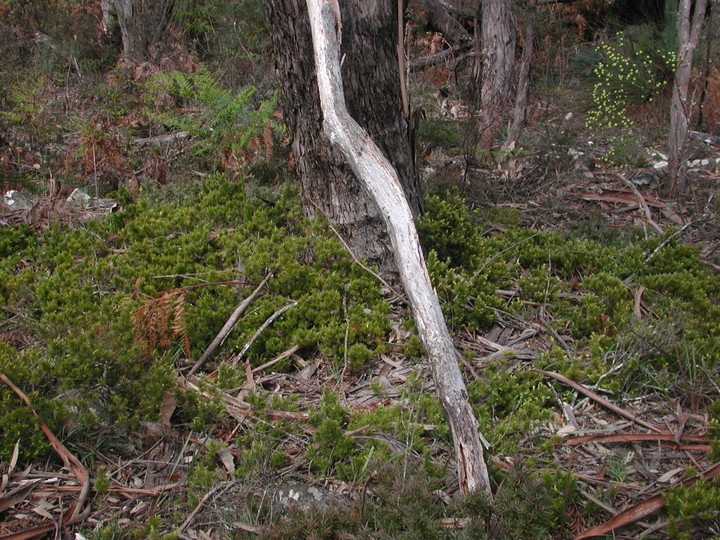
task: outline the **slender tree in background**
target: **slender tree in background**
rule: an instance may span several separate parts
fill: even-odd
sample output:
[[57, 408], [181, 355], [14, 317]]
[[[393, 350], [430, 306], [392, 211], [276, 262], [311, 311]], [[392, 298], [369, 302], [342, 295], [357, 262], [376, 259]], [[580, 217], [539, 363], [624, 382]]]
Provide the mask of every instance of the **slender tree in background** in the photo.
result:
[[478, 422], [468, 401], [467, 391], [457, 362], [457, 354], [445, 323], [438, 299], [432, 287], [414, 224], [414, 217], [396, 172], [378, 147], [348, 112], [345, 105], [338, 38], [343, 35], [344, 29], [337, 3], [332, 4], [327, 0], [307, 0], [313, 42], [324, 134], [329, 144], [338, 149], [362, 184], [363, 189], [379, 208], [383, 223], [388, 231], [401, 279], [414, 313], [419, 335], [428, 354], [437, 392], [453, 436], [460, 488], [463, 493], [481, 490], [491, 496], [488, 472], [484, 460]]
[[524, 31], [523, 36], [523, 50], [519, 69], [515, 101], [507, 134], [502, 145], [502, 151], [507, 152], [513, 149], [521, 133], [526, 121], [530, 82], [530, 75], [534, 49], [536, 30], [536, 20], [535, 22], [537, 0], [528, 0], [522, 10]]
[[677, 13], [677, 26], [678, 42], [677, 65], [673, 84], [670, 117], [669, 150], [668, 161], [669, 165], [665, 188], [668, 193], [676, 194], [685, 192], [687, 187], [687, 174], [686, 153], [689, 131], [689, 122], [693, 104], [693, 97], [690, 93], [690, 85], [693, 63], [693, 55], [698, 45], [708, 0], [680, 0]]
[[478, 7], [478, 15], [481, 20], [481, 52], [482, 61], [481, 94], [480, 145], [485, 150], [491, 149], [494, 135], [505, 123], [513, 101], [515, 65], [517, 19], [512, 0], [480, 0]]

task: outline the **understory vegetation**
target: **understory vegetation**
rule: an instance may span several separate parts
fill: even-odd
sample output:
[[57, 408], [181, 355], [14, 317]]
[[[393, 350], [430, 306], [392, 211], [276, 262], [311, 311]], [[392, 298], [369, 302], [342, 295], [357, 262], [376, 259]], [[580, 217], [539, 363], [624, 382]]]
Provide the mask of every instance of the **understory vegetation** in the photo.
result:
[[[417, 338], [388, 344], [390, 306], [375, 278], [353, 262], [326, 224], [304, 218], [292, 186], [279, 186], [272, 202], [249, 196], [247, 184], [218, 175], [168, 202], [152, 192], [126, 204], [123, 211], [78, 227], [54, 225], [40, 235], [24, 225], [2, 228], [2, 294], [7, 316], [3, 331], [23, 343], [4, 343], [0, 352], [0, 368], [12, 381], [19, 382], [46, 424], [85, 459], [134, 438], [141, 421], [155, 420], [167, 391], [178, 396], [172, 424], [210, 435], [224, 422], [221, 402], [178, 387], [174, 370], [200, 355], [239, 300], [271, 271], [266, 291], [224, 343], [214, 379], [205, 381], [207, 391], [241, 388], [246, 380], [245, 359], [252, 368], [296, 345], [304, 358], [320, 357], [331, 373], [319, 411], [308, 419], [313, 431], [309, 440], [302, 426], [268, 419], [229, 441], [241, 456], [234, 476], [243, 480], [288, 466], [287, 440], [294, 433], [307, 442], [301, 451], [312, 473], [393, 492], [398, 501], [385, 508], [381, 498], [366, 503], [365, 528], [378, 520], [388, 535], [440, 534], [442, 516], [494, 516], [505, 535], [522, 538], [531, 522], [538, 536], [563, 533], [576, 509], [571, 509], [572, 471], [560, 471], [548, 453], [556, 443], [557, 402], [568, 390], [547, 384], [535, 368], [557, 372], [579, 382], [630, 398], [651, 391], [690, 410], [720, 411], [720, 402], [713, 402], [717, 365], [720, 286], [693, 247], [658, 236], [617, 243], [511, 226], [504, 232], [487, 230], [489, 215], [471, 211], [457, 194], [428, 196], [426, 214], [418, 224], [429, 252], [430, 270], [454, 333], [487, 331], [497, 313], [519, 320], [537, 320], [540, 310], [545, 324], [571, 339], [572, 346], [555, 342], [533, 362], [518, 362], [512, 354], [486, 362], [477, 379], [468, 381], [470, 397], [495, 457], [511, 456], [525, 472], [493, 470], [499, 489], [495, 508], [472, 498], [445, 506], [432, 501], [432, 493], [446, 482], [447, 462], [432, 453], [451, 439], [435, 396], [408, 378], [401, 401], [369, 410], [347, 408], [337, 397], [343, 378], [362, 373], [371, 358], [394, 350], [422, 362]], [[50, 446], [31, 413], [8, 388], [2, 388], [2, 457], [8, 460], [18, 439], [24, 460], [49, 456]], [[304, 536], [356, 528], [346, 517], [324, 515], [286, 526], [302, 528]], [[260, 391], [246, 397], [259, 419], [265, 410], [299, 411], [300, 396], [271, 397]], [[199, 489], [222, 472], [220, 463], [204, 458], [187, 481]], [[254, 341], [238, 365], [234, 357], [269, 316], [290, 302], [297, 302]], [[367, 425], [384, 437], [354, 437], [346, 434]], [[645, 316], [633, 314], [634, 297], [642, 287]], [[385, 437], [402, 441], [402, 455]], [[273, 369], [289, 370], [288, 359]], [[530, 488], [538, 500], [524, 498]], [[407, 522], [408, 513], [421, 521]]]
[[[424, 213], [417, 222], [432, 279], [459, 352], [470, 400], [487, 440], [494, 499], [458, 493], [450, 432], [439, 405], [405, 296], [348, 253], [328, 222], [303, 213], [287, 136], [278, 112], [259, 3], [243, 0], [219, 7], [199, 4], [184, 29], [194, 54], [183, 51], [140, 66], [125, 65], [109, 52], [116, 44], [53, 35], [51, 45], [20, 34], [18, 21], [49, 21], [15, 1], [0, 7], [0, 31], [13, 29], [19, 40], [0, 45], [9, 62], [0, 72], [0, 188], [25, 193], [35, 201], [30, 210], [0, 215], [0, 373], [24, 392], [29, 405], [6, 383], [0, 385], [0, 471], [12, 481], [23, 467], [60, 471], [62, 454], [47, 433], [52, 432], [92, 475], [92, 515], [76, 529], [89, 539], [189, 538], [192, 518], [221, 538], [572, 538], [646, 495], [643, 478], [661, 493], [657, 526], [643, 524], [647, 537], [708, 538], [720, 535], [720, 491], [714, 478], [691, 479], [720, 458], [720, 284], [713, 249], [685, 237], [689, 229], [716, 231], [717, 198], [710, 197], [693, 209], [649, 199], [672, 216], [657, 231], [645, 219], [621, 221], [616, 208], [569, 205], [568, 191], [586, 203], [613, 191], [609, 177], [644, 173], [660, 138], [658, 125], [637, 127], [666, 103], [675, 56], [647, 24], [628, 28], [601, 43], [587, 43], [576, 28], [540, 51], [529, 127], [510, 155], [479, 154], [472, 147], [471, 119], [443, 116], [435, 93], [452, 78], [449, 67], [417, 76], [414, 100], [427, 109], [418, 144], [426, 191]], [[205, 363], [198, 362], [240, 303], [260, 291]], [[318, 490], [322, 501], [309, 507], [285, 505], [278, 491], [286, 489]], [[567, 435], [627, 435], [627, 440], [590, 441], [589, 451], [570, 448]], [[637, 418], [663, 430], [670, 439], [634, 439]], [[65, 32], [90, 17], [81, 10], [55, 23]], [[598, 404], [600, 397], [633, 414], [620, 420]], [[90, 195], [81, 208], [64, 202], [76, 187]], [[720, 106], [709, 101], [704, 120], [712, 124]], [[416, 28], [414, 47], [425, 47], [424, 30]], [[451, 103], [463, 91], [451, 83]], [[720, 78], [715, 72], [706, 83], [712, 89]], [[587, 168], [577, 156], [593, 156]]]

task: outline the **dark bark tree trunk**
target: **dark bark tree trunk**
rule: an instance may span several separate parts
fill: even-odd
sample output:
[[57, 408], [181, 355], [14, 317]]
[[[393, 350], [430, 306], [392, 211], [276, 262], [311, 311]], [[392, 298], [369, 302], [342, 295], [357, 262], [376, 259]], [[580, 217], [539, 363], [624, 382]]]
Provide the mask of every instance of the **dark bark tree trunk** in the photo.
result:
[[[309, 21], [305, 2], [294, 0], [264, 0], [266, 12], [279, 78], [284, 118], [292, 138], [292, 148], [300, 175], [301, 191], [306, 211], [309, 215], [322, 214], [333, 223], [356, 255], [363, 256], [380, 268], [382, 274], [395, 281], [397, 274], [388, 236], [375, 204], [364, 192], [340, 152], [332, 148], [322, 133], [322, 117], [317, 86]], [[398, 47], [397, 2], [390, 0], [347, 0], [339, 3], [343, 23], [341, 48], [345, 98], [350, 113], [368, 133], [397, 171], [406, 196], [415, 215], [421, 210], [421, 194], [408, 133], [408, 122], [403, 114], [398, 65]]]
[[716, 37], [720, 35], [720, 0], [710, 0], [707, 7], [709, 14], [709, 20], [706, 26], [705, 42], [706, 46], [702, 71], [702, 83], [703, 88], [699, 100], [699, 105], [697, 129], [707, 132], [715, 132], [715, 126], [708, 126], [705, 111], [706, 106], [712, 109], [712, 105], [708, 103], [708, 98], [713, 97], [709, 91], [709, 80], [711, 76], [712, 70], [716, 68], [717, 61], [712, 53], [716, 41]]
[[[690, 82], [692, 73], [693, 55], [698, 45], [703, 22], [707, 5], [707, 0], [680, 0], [677, 16], [678, 47], [677, 64], [672, 92], [670, 132], [669, 137], [668, 174], [665, 185], [667, 193], [675, 194], [685, 192], [687, 185], [687, 177], [686, 150], [688, 139], [690, 118], [692, 106], [692, 96], [690, 96]], [[691, 7], [694, 2], [694, 10], [691, 17]]]
[[501, 150], [505, 154], [513, 149], [521, 133], [526, 121], [530, 82], [530, 75], [536, 31], [535, 10], [536, 0], [528, 0], [524, 14], [524, 25], [523, 48], [518, 77], [517, 88], [511, 122]]
[[517, 25], [512, 0], [481, 0], [477, 11], [481, 18], [482, 44], [482, 62], [481, 104], [482, 110], [480, 128], [480, 144], [483, 149], [491, 149], [494, 135], [503, 124], [511, 106], [514, 93], [514, 72], [516, 48], [516, 31]]
[[[112, 0], [118, 25], [120, 29], [124, 57], [131, 61], [144, 61], [160, 54], [171, 46], [176, 40], [176, 32], [178, 25], [179, 2], [175, 0]], [[109, 20], [108, 1], [103, 0], [103, 12], [104, 22]]]

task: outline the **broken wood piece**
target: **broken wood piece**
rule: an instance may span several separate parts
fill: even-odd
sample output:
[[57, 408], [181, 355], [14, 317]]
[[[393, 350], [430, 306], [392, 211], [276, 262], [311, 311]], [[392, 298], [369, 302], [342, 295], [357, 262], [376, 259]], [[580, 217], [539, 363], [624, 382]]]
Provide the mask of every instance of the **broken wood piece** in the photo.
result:
[[643, 317], [642, 308], [642, 296], [646, 289], [644, 286], [640, 286], [634, 294], [633, 312], [634, 316], [640, 319]]
[[479, 342], [485, 346], [495, 350], [499, 352], [505, 352], [510, 350], [511, 348], [492, 341], [488, 339], [481, 336], [475, 336], [475, 340]]

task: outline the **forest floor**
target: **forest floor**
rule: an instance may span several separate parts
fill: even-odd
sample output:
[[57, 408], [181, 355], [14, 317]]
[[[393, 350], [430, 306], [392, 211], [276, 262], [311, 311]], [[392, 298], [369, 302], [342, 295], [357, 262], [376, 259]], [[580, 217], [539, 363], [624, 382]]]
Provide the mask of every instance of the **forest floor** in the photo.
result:
[[[64, 446], [49, 427], [44, 430], [55, 455], [49, 461], [25, 463], [21, 449], [0, 467], [0, 538], [237, 538], [475, 538], [581, 538], [619, 533], [616, 538], [711, 537], [720, 535], [718, 512], [702, 508], [671, 530], [665, 508], [668, 489], [702, 484], [720, 474], [712, 452], [717, 439], [710, 405], [720, 397], [718, 363], [689, 366], [693, 379], [678, 373], [676, 389], [654, 388], [646, 381], [642, 392], [609, 391], [603, 387], [627, 366], [621, 360], [587, 383], [535, 362], [556, 348], [564, 358], [593, 362], [592, 343], [555, 324], [553, 303], [526, 298], [519, 287], [493, 291], [508, 306], [518, 298], [524, 305], [522, 311], [492, 307], [492, 322], [481, 328], [456, 323], [452, 326], [467, 381], [480, 381], [500, 363], [508, 377], [533, 371], [534, 385], [550, 391], [553, 413], [526, 433], [496, 433], [487, 454], [499, 492], [498, 511], [491, 510], [488, 501], [462, 501], [454, 475], [452, 450], [440, 421], [433, 423], [410, 394], [432, 395], [434, 388], [428, 366], [403, 351], [413, 332], [403, 323], [409, 315], [401, 291], [382, 291], [389, 306], [390, 329], [385, 352], [374, 354], [359, 370], [337, 365], [319, 356], [306, 358], [291, 346], [263, 363], [239, 365], [242, 382], [233, 388], [214, 387], [221, 363], [210, 363], [202, 378], [189, 374], [194, 358], [178, 359], [175, 372], [177, 388], [217, 403], [221, 411], [212, 427], [200, 432], [177, 420], [182, 405], [173, 391], [163, 395], [159, 419], [141, 422], [122, 442], [76, 441]], [[531, 101], [531, 117], [518, 153], [500, 163], [468, 154], [465, 132], [473, 119], [441, 112], [460, 108], [459, 101], [434, 99], [434, 88], [423, 88], [429, 133], [438, 126], [451, 130], [446, 142], [422, 136], [421, 172], [430, 193], [459, 193], [470, 207], [499, 217], [483, 220], [484, 237], [519, 228], [615, 243], [638, 238], [656, 241], [646, 260], [675, 242], [697, 247], [697, 258], [718, 280], [720, 224], [717, 211], [720, 152], [717, 145], [692, 140], [689, 194], [678, 199], [663, 196], [662, 141], [642, 140], [627, 152], [645, 149], [642, 164], [610, 165], [601, 161], [616, 134], [601, 135], [584, 127], [582, 98], [569, 102], [566, 91], [538, 92]], [[383, 409], [401, 412], [383, 428], [379, 417], [360, 425], [340, 420], [333, 437], [361, 445], [370, 440], [383, 443], [383, 457], [379, 462], [367, 448], [344, 474], [319, 474], [307, 452], [326, 427], [316, 416], [338, 412], [326, 396], [330, 389], [347, 415], [375, 414]], [[115, 200], [103, 199], [93, 208], [70, 206], [53, 191], [35, 196], [33, 211], [0, 210], [0, 222], [4, 228], [27, 224], [41, 234], [55, 223], [78, 229], [115, 211]], [[633, 315], [639, 320], [663, 318], [644, 296], [645, 287], [626, 284]], [[274, 464], [269, 447], [247, 444], [256, 432], [283, 449], [283, 459]], [[583, 303], [584, 287], [576, 283], [558, 294], [568, 302]], [[3, 339], [22, 351], [26, 337], [3, 331]], [[561, 521], [536, 527], [529, 510]], [[251, 475], [239, 470], [252, 451], [256, 469]], [[517, 504], [508, 491], [514, 484], [529, 506]], [[440, 470], [432, 484], [421, 472], [423, 468]], [[506, 435], [516, 441], [512, 452], [499, 443]], [[269, 403], [263, 409], [248, 398], [259, 394]], [[530, 393], [514, 395], [518, 399], [534, 400]], [[270, 405], [292, 400], [292, 407]], [[718, 497], [715, 486], [704, 497]]]

